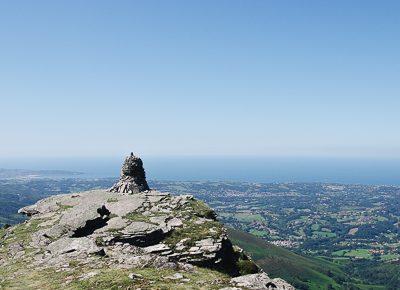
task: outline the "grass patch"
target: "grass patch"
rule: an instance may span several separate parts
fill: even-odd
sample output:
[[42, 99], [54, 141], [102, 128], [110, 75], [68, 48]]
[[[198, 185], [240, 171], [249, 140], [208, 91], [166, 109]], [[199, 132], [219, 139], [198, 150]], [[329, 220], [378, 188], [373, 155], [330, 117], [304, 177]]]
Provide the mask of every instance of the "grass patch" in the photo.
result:
[[[163, 278], [172, 275], [177, 271], [169, 269], [144, 268], [138, 269], [133, 268], [129, 269], [93, 269], [81, 267], [78, 265], [73, 265], [73, 271], [69, 272], [58, 272], [52, 268], [41, 270], [23, 268], [25, 271], [15, 278], [7, 277], [4, 281], [0, 282], [0, 288], [9, 289], [65, 289], [69, 290], [76, 289], [94, 289], [98, 290], [113, 289], [170, 289], [218, 289], [229, 286], [230, 277], [219, 272], [207, 269], [197, 268], [194, 273], [183, 273], [184, 277], [190, 280], [185, 282]], [[95, 270], [98, 274], [86, 280], [80, 280], [79, 276]], [[130, 273], [140, 274], [143, 278], [132, 279], [128, 278]], [[65, 283], [70, 279], [71, 283]]]
[[251, 228], [250, 233], [258, 237], [267, 237], [268, 235], [268, 233], [264, 231], [256, 230], [252, 229]]
[[400, 255], [398, 254], [383, 254], [385, 255], [381, 255], [380, 258], [380, 259], [384, 261], [388, 261], [396, 259], [399, 259], [400, 257]]
[[336, 251], [332, 253], [333, 256], [346, 257], [351, 258], [368, 259], [372, 259], [373, 257], [373, 256], [369, 251], [368, 249], [356, 249], [354, 250], [342, 250]]
[[[209, 237], [216, 239], [221, 236], [223, 231], [222, 226], [219, 222], [215, 221], [207, 221], [201, 224], [195, 224], [194, 221], [195, 219], [190, 220], [185, 222], [182, 228], [178, 228], [174, 229], [170, 235], [163, 241], [170, 246], [174, 246], [183, 239], [189, 239], [185, 244], [188, 246], [193, 246], [195, 242], [199, 238], [203, 239]], [[210, 231], [211, 228], [214, 231]]]
[[243, 213], [238, 213], [234, 214], [234, 217], [241, 222], [248, 223], [255, 222], [253, 221], [263, 222], [265, 221], [263, 217], [259, 214]]
[[63, 211], [69, 209], [74, 207], [70, 205], [64, 205], [59, 202], [56, 203], [59, 208]]
[[345, 253], [349, 251], [350, 250], [337, 250], [339, 251], [332, 252], [333, 257], [334, 256], [338, 256], [341, 257], [345, 255]]
[[79, 265], [79, 261], [75, 260], [72, 260], [68, 262], [69, 266], [70, 267], [75, 268]]
[[199, 217], [201, 217], [214, 220], [216, 217], [216, 213], [206, 204], [202, 201], [196, 200], [189, 200], [189, 201], [184, 207], [184, 208], [193, 210], [193, 214]]
[[259, 269], [258, 268], [254, 262], [250, 260], [246, 260], [240, 259], [239, 260], [237, 263], [240, 275], [244, 275], [257, 273]]
[[[74, 283], [78, 289], [138, 289], [136, 288], [148, 289], [220, 289], [221, 287], [228, 286], [229, 281], [229, 277], [216, 271], [201, 269], [199, 267], [195, 273], [183, 273], [184, 277], [190, 280], [186, 282], [177, 281], [163, 278], [172, 275], [177, 271], [164, 269], [145, 268], [143, 269], [123, 269], [115, 270], [111, 269], [107, 270], [102, 270], [98, 275], [87, 280]], [[133, 273], [139, 274], [143, 277], [131, 280], [129, 277], [129, 273]], [[213, 281], [219, 281], [217, 286]]]
[[4, 239], [4, 238], [0, 240], [0, 244], [4, 246], [5, 249], [8, 245], [9, 245], [15, 242], [17, 242], [21, 243], [24, 247], [28, 246], [31, 241], [31, 234], [37, 231], [39, 227], [39, 224], [43, 222], [43, 220], [37, 219], [33, 220], [30, 220], [24, 223], [17, 225], [11, 229], [11, 233], [8, 237]]
[[331, 232], [325, 231], [314, 231], [313, 233], [313, 237], [316, 238], [332, 238], [336, 237], [336, 234]]
[[[193, 199], [188, 202], [181, 208], [177, 210], [181, 213], [188, 213], [182, 218], [183, 222], [183, 226], [180, 228], [175, 228], [169, 235], [165, 240], [165, 243], [171, 246], [175, 246], [177, 243], [183, 239], [190, 239], [184, 245], [193, 246], [196, 240], [202, 239], [210, 237], [216, 239], [220, 237], [223, 232], [223, 228], [221, 224], [215, 220], [216, 216], [215, 212], [203, 202], [198, 200]], [[199, 219], [197, 218], [206, 218], [207, 220], [202, 223], [198, 224], [194, 223]]]
[[347, 252], [346, 252], [344, 256], [356, 258], [371, 259], [372, 259], [372, 254], [366, 249], [358, 249], [354, 250], [351, 250]]
[[314, 231], [318, 231], [320, 229], [320, 225], [318, 224], [312, 224], [311, 226], [311, 230]]
[[151, 224], [156, 224], [152, 222], [151, 222], [150, 218], [155, 216], [157, 215], [146, 216], [148, 215], [143, 215], [142, 213], [138, 212], [131, 212], [122, 217], [125, 219], [127, 219], [131, 221], [138, 222], [145, 222]]

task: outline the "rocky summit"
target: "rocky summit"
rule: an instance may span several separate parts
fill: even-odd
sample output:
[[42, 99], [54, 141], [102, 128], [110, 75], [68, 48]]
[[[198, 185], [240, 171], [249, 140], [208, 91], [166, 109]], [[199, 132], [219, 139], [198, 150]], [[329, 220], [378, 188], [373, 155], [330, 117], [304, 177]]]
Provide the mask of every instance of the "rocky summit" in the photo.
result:
[[19, 212], [31, 217], [26, 222], [0, 231], [0, 289], [226, 289], [294, 289], [291, 285], [278, 278], [272, 279], [265, 273], [261, 271], [241, 249], [232, 245], [222, 225], [217, 221], [215, 212], [202, 202], [189, 195], [176, 196], [150, 189], [147, 184], [141, 159], [131, 154], [125, 161], [121, 171], [121, 179], [109, 190], [97, 190], [52, 196], [42, 200], [31, 206], [22, 208]]

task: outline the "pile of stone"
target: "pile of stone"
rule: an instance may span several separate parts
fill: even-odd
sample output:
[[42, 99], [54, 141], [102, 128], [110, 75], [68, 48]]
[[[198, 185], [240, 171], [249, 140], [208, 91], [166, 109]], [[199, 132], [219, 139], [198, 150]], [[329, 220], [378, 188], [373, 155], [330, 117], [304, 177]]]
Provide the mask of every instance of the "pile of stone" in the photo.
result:
[[143, 167], [143, 163], [140, 158], [131, 153], [131, 155], [126, 158], [121, 170], [120, 178], [118, 182], [108, 191], [112, 192], [123, 193], [128, 193], [133, 194], [142, 192], [150, 189], [147, 183], [146, 178], [145, 171]]

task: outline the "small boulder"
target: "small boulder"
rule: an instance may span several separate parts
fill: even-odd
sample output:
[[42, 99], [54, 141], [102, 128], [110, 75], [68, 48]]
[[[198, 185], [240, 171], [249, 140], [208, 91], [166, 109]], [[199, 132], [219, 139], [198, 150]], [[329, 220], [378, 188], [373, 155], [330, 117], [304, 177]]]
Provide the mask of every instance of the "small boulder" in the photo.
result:
[[281, 290], [295, 290], [295, 288], [282, 279], [272, 279], [265, 273], [263, 272], [261, 273], [245, 275], [237, 277], [231, 279], [230, 282], [233, 286], [239, 287], [243, 287], [247, 289], [268, 290], [272, 289]]

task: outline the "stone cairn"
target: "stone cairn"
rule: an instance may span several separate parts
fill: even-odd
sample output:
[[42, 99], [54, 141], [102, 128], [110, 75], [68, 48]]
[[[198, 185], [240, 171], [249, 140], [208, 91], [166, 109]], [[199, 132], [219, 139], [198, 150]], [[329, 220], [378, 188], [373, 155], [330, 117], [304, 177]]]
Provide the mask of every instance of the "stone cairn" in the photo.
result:
[[131, 155], [126, 158], [122, 167], [121, 172], [120, 180], [109, 189], [110, 192], [125, 193], [133, 194], [145, 191], [150, 190], [146, 180], [145, 171], [143, 167], [143, 163], [140, 158], [131, 153]]

